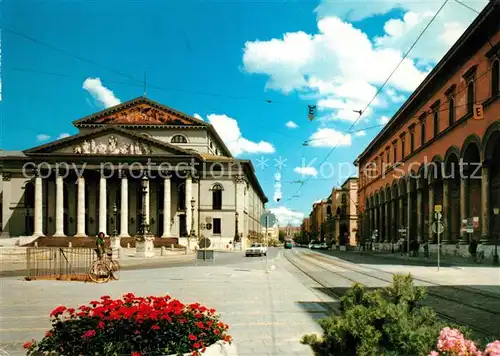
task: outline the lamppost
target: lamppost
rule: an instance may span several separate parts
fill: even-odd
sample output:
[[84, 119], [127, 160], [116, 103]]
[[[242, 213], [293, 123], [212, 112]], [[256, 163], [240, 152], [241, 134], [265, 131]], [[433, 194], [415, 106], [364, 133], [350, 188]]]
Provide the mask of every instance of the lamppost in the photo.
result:
[[193, 196], [190, 202], [191, 202], [191, 222], [190, 237], [195, 237], [196, 234], [194, 226], [194, 214], [195, 200]]
[[[495, 241], [495, 249], [493, 259], [493, 264], [495, 265], [499, 265], [498, 246], [498, 242], [499, 236], [500, 235], [496, 234]], [[494, 215], [494, 219], [495, 225], [499, 223], [498, 221], [498, 217], [500, 213], [500, 208], [494, 208], [493, 211]]]
[[235, 212], [235, 233], [234, 242], [237, 242], [239, 238], [238, 224], [238, 220], [239, 216], [238, 212]]
[[145, 175], [141, 180], [142, 192], [142, 221], [140, 226], [139, 235], [145, 235], [150, 233], [149, 226], [149, 224], [147, 220], [146, 209], [147, 209], [146, 202], [146, 196], [148, 192], [148, 179]]
[[112, 209], [113, 210], [114, 218], [114, 226], [113, 235], [114, 237], [118, 236], [117, 223], [117, 214], [118, 210], [116, 202], [115, 202]]

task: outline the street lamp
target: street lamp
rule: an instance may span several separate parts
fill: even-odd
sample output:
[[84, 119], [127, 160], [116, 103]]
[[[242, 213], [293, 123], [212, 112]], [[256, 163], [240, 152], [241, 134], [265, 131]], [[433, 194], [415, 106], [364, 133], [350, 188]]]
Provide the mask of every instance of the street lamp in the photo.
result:
[[193, 196], [190, 202], [191, 202], [191, 222], [190, 237], [195, 237], [196, 231], [195, 233], [194, 222], [194, 214], [195, 200]]
[[[493, 259], [493, 264], [495, 265], [499, 265], [498, 246], [498, 242], [499, 236], [500, 235], [496, 234], [495, 243], [495, 249]], [[498, 217], [500, 213], [500, 208], [494, 208], [493, 211], [494, 215], [494, 219], [495, 225], [498, 224]]]
[[237, 212], [235, 212], [235, 235], [234, 240], [236, 243], [239, 239], [238, 223], [239, 213]]
[[142, 221], [140, 226], [139, 235], [145, 235], [150, 233], [149, 228], [149, 224], [147, 220], [146, 209], [147, 208], [146, 203], [146, 197], [148, 190], [148, 178], [144, 175], [141, 180], [142, 192], [142, 200], [143, 204], [142, 209]]
[[115, 202], [112, 209], [113, 210], [114, 218], [114, 226], [113, 235], [115, 238], [118, 234], [117, 227], [117, 214], [118, 210], [116, 202]]

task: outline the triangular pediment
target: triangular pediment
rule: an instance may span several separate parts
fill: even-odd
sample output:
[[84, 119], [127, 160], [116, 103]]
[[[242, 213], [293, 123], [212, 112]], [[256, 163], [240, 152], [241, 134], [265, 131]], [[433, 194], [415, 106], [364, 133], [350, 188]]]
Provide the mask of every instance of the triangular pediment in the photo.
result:
[[71, 136], [24, 151], [25, 154], [61, 154], [66, 155], [70, 154], [77, 155], [89, 155], [112, 156], [118, 155], [125, 156], [135, 156], [139, 155], [143, 156], [160, 155], [193, 155], [193, 152], [152, 138], [123, 129], [111, 126], [108, 126], [103, 128], [92, 131], [88, 133]]
[[144, 97], [140, 97], [77, 120], [72, 123], [77, 127], [85, 127], [103, 125], [134, 126], [208, 126], [205, 122]]

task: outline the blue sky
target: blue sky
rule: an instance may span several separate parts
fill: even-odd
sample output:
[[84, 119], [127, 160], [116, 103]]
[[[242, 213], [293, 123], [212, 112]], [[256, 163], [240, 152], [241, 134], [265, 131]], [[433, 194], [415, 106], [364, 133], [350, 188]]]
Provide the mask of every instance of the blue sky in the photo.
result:
[[[112, 102], [129, 100], [143, 93], [143, 74], [147, 73], [147, 97], [190, 114], [197, 114], [214, 125], [236, 156], [253, 160], [260, 181], [282, 224], [298, 222], [303, 214], [308, 215], [312, 202], [328, 196], [333, 186], [342, 183], [353, 170], [351, 163], [474, 18], [476, 14], [452, 1], [447, 5], [392, 79], [353, 128], [356, 133], [344, 134], [358, 116], [352, 111], [363, 109], [441, 4], [441, 2], [350, 2], [192, 1], [55, 1], [4, 1], [1, 22], [2, 133], [0, 147], [9, 150], [29, 148], [67, 134], [77, 133], [70, 122], [100, 109]], [[311, 123], [307, 118], [307, 105], [317, 105], [317, 117]], [[486, 1], [469, 4], [479, 11]], [[268, 160], [265, 169], [257, 167], [263, 158]], [[284, 163], [279, 170], [275, 160], [281, 158]], [[308, 180], [301, 188], [296, 180]], [[296, 124], [295, 128], [285, 126], [290, 121]], [[301, 144], [306, 140], [311, 140], [307, 148]], [[280, 174], [277, 188], [275, 183], [276, 173]], [[365, 132], [361, 129], [380, 125]], [[279, 204], [273, 199], [281, 195]], [[345, 164], [340, 173], [338, 164]]]

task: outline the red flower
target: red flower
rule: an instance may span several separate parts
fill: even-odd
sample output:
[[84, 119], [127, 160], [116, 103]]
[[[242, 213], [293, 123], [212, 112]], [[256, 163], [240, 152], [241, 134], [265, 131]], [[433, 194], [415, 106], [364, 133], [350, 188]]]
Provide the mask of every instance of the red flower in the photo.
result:
[[104, 329], [105, 325], [103, 321], [99, 321], [98, 326], [99, 329]]
[[154, 325], [150, 328], [153, 330], [159, 330], [160, 328], [160, 326], [156, 325]]
[[143, 355], [139, 352], [136, 351], [132, 352], [131, 356], [141, 356]]
[[51, 331], [47, 331], [45, 335], [46, 337], [50, 337], [53, 336], [52, 332]]
[[66, 307], [64, 306], [59, 306], [53, 310], [50, 314], [50, 317], [57, 317], [62, 314], [66, 311]]
[[24, 349], [28, 349], [32, 346], [33, 342], [34, 341], [31, 341], [24, 343], [23, 346]]
[[96, 335], [96, 331], [94, 330], [90, 330], [86, 331], [82, 336], [82, 339], [85, 339], [94, 337]]
[[196, 341], [198, 339], [197, 336], [193, 335], [194, 334], [189, 334], [189, 339], [192, 341]]
[[198, 343], [194, 343], [193, 346], [193, 348], [198, 349], [199, 349], [201, 345]]
[[220, 330], [219, 329], [215, 329], [214, 332], [217, 336], [218, 335], [220, 334]]

